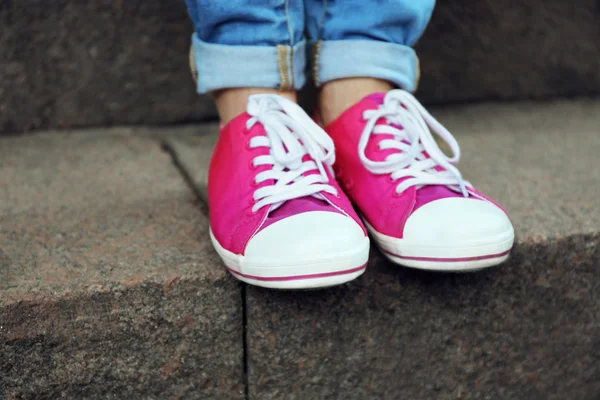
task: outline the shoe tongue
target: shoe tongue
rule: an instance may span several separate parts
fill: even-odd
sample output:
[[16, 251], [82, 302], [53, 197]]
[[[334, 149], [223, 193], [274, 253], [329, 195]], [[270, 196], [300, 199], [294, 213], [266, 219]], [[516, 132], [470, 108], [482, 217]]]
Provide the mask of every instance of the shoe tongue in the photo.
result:
[[424, 205], [439, 199], [446, 198], [462, 197], [462, 194], [456, 192], [443, 185], [429, 185], [421, 188], [416, 191], [416, 201], [415, 205], [414, 210], [416, 210]]
[[386, 93], [380, 92], [382, 93], [374, 93], [367, 96], [362, 100], [369, 100], [374, 102], [380, 105], [384, 103], [384, 98], [385, 100]]
[[339, 210], [338, 210], [327, 202], [311, 196], [306, 196], [299, 198], [289, 200], [276, 209], [270, 212], [265, 223], [265, 227], [282, 219], [301, 213], [315, 211], [326, 211], [339, 213]]
[[[378, 106], [383, 104], [385, 100], [386, 95], [387, 94], [383, 92], [379, 92], [377, 93], [373, 93], [363, 98], [363, 101], [371, 101], [377, 104]], [[390, 124], [398, 129], [402, 129], [402, 126], [398, 124]], [[403, 104], [402, 107], [404, 107], [405, 108]], [[380, 121], [384, 121], [383, 119]]]

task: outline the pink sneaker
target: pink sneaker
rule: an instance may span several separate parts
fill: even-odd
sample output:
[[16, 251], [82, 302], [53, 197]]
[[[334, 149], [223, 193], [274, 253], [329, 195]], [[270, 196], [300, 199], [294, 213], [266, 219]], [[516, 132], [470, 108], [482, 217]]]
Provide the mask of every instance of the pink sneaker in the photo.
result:
[[348, 199], [341, 190], [333, 177], [334, 148], [332, 140], [298, 105], [278, 95], [256, 95], [250, 97], [246, 113], [239, 116], [221, 129], [220, 136], [210, 163], [208, 186], [210, 213], [210, 231], [213, 244], [229, 271], [242, 281], [260, 286], [285, 289], [322, 287], [336, 285], [352, 280], [364, 272], [369, 255], [369, 239], [366, 231]]
[[[335, 142], [338, 157], [334, 167], [338, 180], [350, 198], [357, 206], [372, 237], [387, 257], [395, 263], [414, 268], [445, 271], [463, 271], [480, 269], [496, 265], [508, 259], [514, 240], [514, 229], [505, 211], [495, 202], [473, 188], [455, 166], [460, 158], [460, 149], [455, 139], [438, 121], [434, 119], [410, 93], [402, 90], [393, 90], [386, 94], [372, 94], [346, 111], [326, 129]], [[454, 157], [449, 158], [440, 150], [429, 129], [439, 135], [451, 148]]]

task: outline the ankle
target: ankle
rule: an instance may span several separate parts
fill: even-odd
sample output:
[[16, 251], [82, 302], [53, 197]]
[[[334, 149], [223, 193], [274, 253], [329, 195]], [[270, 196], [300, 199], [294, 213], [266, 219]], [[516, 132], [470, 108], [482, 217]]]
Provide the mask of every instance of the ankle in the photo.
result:
[[344, 111], [370, 94], [378, 92], [387, 92], [395, 87], [390, 82], [383, 80], [372, 78], [348, 78], [331, 81], [325, 84], [321, 89], [319, 95], [319, 104], [320, 114], [323, 125], [327, 125], [339, 117]]
[[297, 102], [296, 91], [284, 92], [275, 89], [259, 88], [231, 88], [217, 91], [214, 94], [215, 101], [221, 121], [226, 124], [246, 110], [249, 96], [256, 94], [276, 94], [282, 96], [295, 102]]

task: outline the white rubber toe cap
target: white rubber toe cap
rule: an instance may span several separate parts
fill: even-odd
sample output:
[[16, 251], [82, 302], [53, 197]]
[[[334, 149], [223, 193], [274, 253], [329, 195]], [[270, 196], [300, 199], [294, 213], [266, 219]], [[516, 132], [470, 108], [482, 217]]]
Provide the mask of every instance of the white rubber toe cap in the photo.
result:
[[354, 252], [357, 248], [364, 247], [366, 236], [361, 227], [351, 218], [339, 213], [320, 211], [312, 211], [291, 216], [276, 222], [260, 231], [248, 242], [244, 255], [247, 260], [263, 260], [269, 262], [280, 262], [284, 264], [318, 261], [329, 258], [334, 259], [344, 254]]
[[492, 239], [514, 235], [514, 231], [511, 223], [504, 211], [492, 203], [472, 198], [446, 198], [433, 201], [417, 209], [408, 219], [405, 225], [403, 238], [412, 243], [418, 243], [422, 246], [445, 247], [457, 247], [479, 245], [485, 245]]

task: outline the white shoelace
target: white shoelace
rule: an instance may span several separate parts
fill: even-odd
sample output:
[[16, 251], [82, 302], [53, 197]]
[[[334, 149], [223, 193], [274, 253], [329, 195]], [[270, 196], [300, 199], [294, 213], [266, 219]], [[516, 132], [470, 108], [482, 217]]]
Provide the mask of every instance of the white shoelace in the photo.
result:
[[[246, 128], [250, 129], [257, 123], [262, 124], [267, 136], [258, 136], [251, 139], [249, 144], [250, 148], [265, 147], [270, 148], [270, 155], [257, 156], [253, 161], [253, 166], [272, 165], [272, 169], [258, 173], [255, 178], [255, 183], [259, 184], [267, 180], [274, 180], [275, 184], [259, 188], [254, 193], [255, 204], [252, 209], [253, 213], [268, 205], [271, 211], [279, 207], [286, 201], [306, 196], [312, 196], [325, 200], [321, 192], [337, 195], [337, 190], [329, 184], [326, 168], [330, 171], [335, 159], [334, 145], [331, 139], [296, 103], [277, 95], [251, 95], [247, 107], [247, 113], [252, 116], [247, 122]], [[303, 175], [304, 173], [318, 169], [319, 174]], [[306, 154], [310, 155], [311, 161], [302, 161]]]
[[[460, 148], [453, 135], [433, 117], [425, 109], [411, 94], [403, 90], [391, 90], [385, 97], [383, 104], [376, 110], [368, 110], [364, 112], [363, 117], [367, 122], [359, 141], [359, 157], [368, 170], [376, 174], [391, 174], [391, 180], [405, 179], [396, 186], [396, 193], [401, 193], [410, 187], [415, 186], [419, 188], [426, 185], [443, 185], [468, 197], [467, 187], [472, 187], [470, 183], [463, 180], [461, 173], [453, 164], [457, 164], [460, 158]], [[384, 139], [379, 144], [379, 150], [397, 149], [401, 151], [386, 157], [384, 161], [373, 161], [366, 156], [365, 150], [370, 139], [373, 134], [393, 135], [394, 139]], [[449, 145], [453, 156], [450, 158], [441, 151], [432, 135], [432, 130]], [[387, 124], [377, 124], [379, 118], [386, 118]], [[444, 171], [438, 171], [434, 167], [442, 167]], [[429, 159], [423, 155], [423, 151], [427, 152]], [[393, 126], [402, 126], [402, 130]]]

